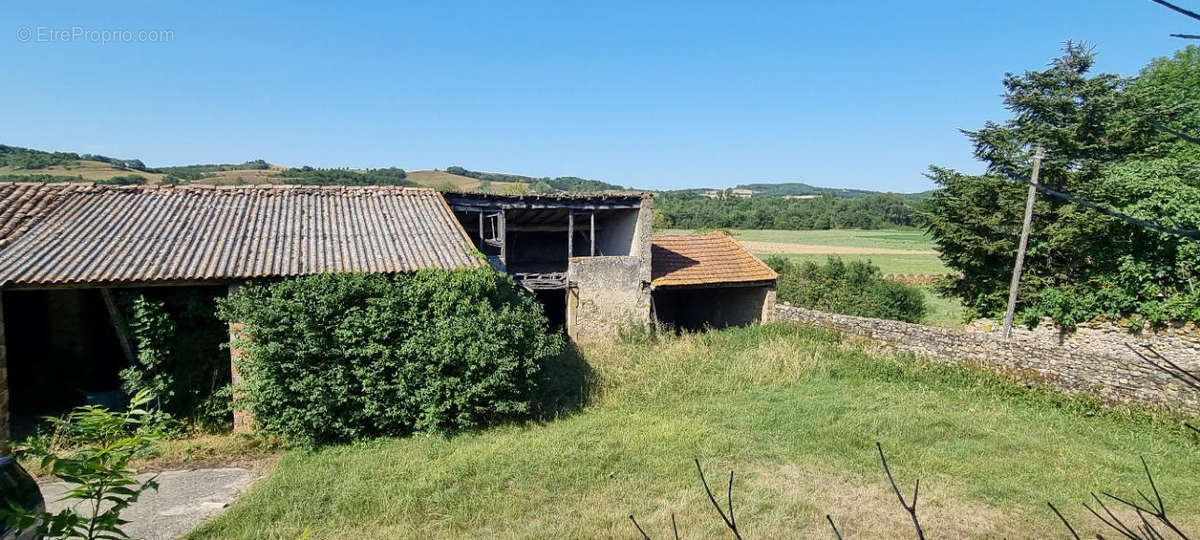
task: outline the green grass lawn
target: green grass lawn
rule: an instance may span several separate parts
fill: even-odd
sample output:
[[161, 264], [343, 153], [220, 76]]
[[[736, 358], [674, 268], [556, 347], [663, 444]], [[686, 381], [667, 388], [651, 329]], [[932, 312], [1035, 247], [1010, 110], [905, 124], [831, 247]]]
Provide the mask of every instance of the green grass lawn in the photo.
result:
[[927, 311], [923, 323], [929, 325], [962, 328], [964, 324], [964, 315], [965, 309], [960, 300], [941, 296], [934, 292], [933, 287], [921, 287], [925, 300]]
[[[880, 469], [874, 443], [882, 442], [895, 475], [906, 491], [921, 477], [920, 514], [931, 538], [1065, 536], [1045, 501], [1062, 507], [1081, 533], [1097, 530], [1081, 505], [1091, 491], [1112, 490], [1129, 496], [1145, 485], [1138, 456], [1148, 459], [1171, 511], [1186, 524], [1200, 523], [1200, 475], [1196, 474], [1198, 444], [1169, 422], [1098, 409], [1053, 393], [1028, 390], [969, 368], [928, 364], [907, 356], [874, 356], [856, 343], [842, 343], [835, 334], [795, 325], [774, 324], [659, 340], [653, 344], [613, 344], [587, 350], [589, 402], [583, 409], [552, 421], [509, 426], [451, 437], [419, 436], [289, 452], [270, 476], [237, 501], [227, 513], [192, 533], [192, 538], [637, 538], [627, 516], [634, 513], [654, 538], [667, 537], [673, 512], [685, 538], [726, 537], [697, 479], [692, 459], [699, 458], [714, 485], [722, 486], [733, 469], [735, 514], [747, 538], [830, 537], [823, 516], [831, 513], [847, 538], [907, 536], [911, 525]], [[577, 368], [560, 381], [565, 389], [582, 385]]]
[[739, 239], [749, 241], [775, 242], [817, 245], [918, 250], [932, 250], [936, 249], [931, 240], [922, 230], [826, 230], [804, 231], [780, 230], [738, 230], [729, 231]]
[[[741, 241], [790, 243], [812, 245], [919, 250], [936, 250], [931, 240], [923, 231], [912, 229], [865, 230], [853, 229], [829, 230], [769, 230], [734, 229], [727, 231]], [[695, 231], [673, 229], [655, 232], [657, 234], [687, 234]]]
[[[880, 268], [884, 274], [894, 273], [909, 274], [945, 274], [948, 270], [936, 255], [899, 255], [877, 254], [857, 255], [843, 254], [837, 256], [846, 261], [869, 261]], [[794, 261], [810, 261], [820, 264], [825, 264], [830, 254], [787, 254], [785, 255], [778, 255]], [[767, 258], [769, 254], [755, 254], [761, 258]]]

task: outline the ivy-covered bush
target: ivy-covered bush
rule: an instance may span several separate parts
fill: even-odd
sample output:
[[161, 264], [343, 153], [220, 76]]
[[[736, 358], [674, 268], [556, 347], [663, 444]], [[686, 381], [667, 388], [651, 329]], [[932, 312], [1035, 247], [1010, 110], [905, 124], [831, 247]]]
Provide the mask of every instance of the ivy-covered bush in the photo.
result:
[[223, 347], [228, 340], [227, 326], [218, 318], [216, 301], [225, 291], [225, 287], [157, 287], [123, 292], [118, 299], [132, 343], [136, 351], [136, 362], [121, 372], [122, 389], [130, 396], [146, 390], [152, 398], [152, 407], [197, 427], [208, 429], [227, 429], [231, 425], [229, 352]]
[[427, 271], [396, 275], [350, 274], [311, 276], [247, 286], [223, 300], [220, 313], [227, 321], [243, 323], [238, 370], [245, 380], [245, 402], [260, 428], [298, 442], [317, 443], [426, 431], [442, 432], [473, 428], [531, 413], [540, 365], [561, 351], [561, 337], [546, 330], [546, 318], [532, 298], [518, 292], [510, 278], [488, 269]]
[[863, 261], [844, 262], [838, 256], [831, 256], [826, 264], [818, 265], [810, 261], [796, 263], [780, 256], [772, 256], [763, 261], [779, 273], [776, 296], [780, 300], [811, 309], [841, 314], [915, 322], [920, 322], [926, 312], [923, 293], [916, 287], [885, 279], [878, 267]]

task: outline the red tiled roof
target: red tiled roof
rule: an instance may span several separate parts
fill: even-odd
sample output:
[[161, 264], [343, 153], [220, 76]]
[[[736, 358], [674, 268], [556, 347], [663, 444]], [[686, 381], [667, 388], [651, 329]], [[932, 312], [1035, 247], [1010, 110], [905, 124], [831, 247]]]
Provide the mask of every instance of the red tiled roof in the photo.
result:
[[777, 273], [743, 248], [738, 242], [723, 232], [718, 231], [704, 234], [654, 236], [652, 243], [652, 285], [656, 287], [765, 281], [774, 280], [778, 277]]

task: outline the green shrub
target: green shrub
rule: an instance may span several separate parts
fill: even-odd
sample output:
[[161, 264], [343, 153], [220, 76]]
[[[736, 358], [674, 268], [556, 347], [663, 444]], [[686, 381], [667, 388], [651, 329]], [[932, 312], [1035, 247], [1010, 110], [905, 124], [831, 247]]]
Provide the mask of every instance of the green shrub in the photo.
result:
[[120, 372], [123, 390], [130, 396], [146, 389], [153, 398], [155, 407], [196, 427], [214, 430], [228, 429], [231, 425], [229, 353], [223, 348], [228, 339], [227, 327], [217, 316], [216, 298], [225, 292], [225, 287], [157, 287], [120, 292], [119, 302], [129, 334], [136, 349], [137, 361]]
[[777, 299], [806, 308], [842, 314], [914, 322], [920, 322], [926, 312], [924, 298], [919, 288], [888, 280], [883, 277], [880, 269], [869, 262], [858, 261], [844, 262], [838, 256], [831, 256], [824, 266], [808, 261], [798, 264], [782, 257], [774, 256], [764, 261], [779, 273]]
[[425, 271], [396, 275], [348, 274], [311, 276], [246, 287], [222, 301], [221, 313], [227, 320], [245, 323], [238, 369], [245, 379], [246, 403], [261, 428], [297, 442], [316, 443], [425, 431], [442, 432], [473, 428], [531, 413], [541, 363], [562, 351], [561, 338], [546, 331], [546, 318], [532, 298], [518, 292], [510, 278], [486, 269], [453, 271]]

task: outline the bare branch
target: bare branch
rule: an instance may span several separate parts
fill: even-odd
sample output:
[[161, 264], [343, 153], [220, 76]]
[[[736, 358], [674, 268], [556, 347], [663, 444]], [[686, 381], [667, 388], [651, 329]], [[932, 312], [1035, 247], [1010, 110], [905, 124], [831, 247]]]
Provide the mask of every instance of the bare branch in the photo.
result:
[[679, 532], [676, 521], [674, 513], [672, 511], [671, 517], [672, 523], [672, 527], [674, 535], [675, 540], [680, 540]]
[[1190, 34], [1170, 34], [1169, 33], [1170, 37], [1174, 37], [1184, 39], [1200, 39], [1200, 35]]
[[651, 539], [635, 519], [633, 514], [629, 514], [629, 518], [635, 527], [641, 534], [644, 540], [651, 540]]
[[827, 514], [826, 518], [833, 531], [837, 540], [844, 540], [840, 532], [834, 523], [830, 515]]
[[916, 509], [917, 497], [919, 489], [919, 478], [914, 488], [913, 499], [911, 506], [906, 502], [897, 485], [887, 463], [886, 457], [882, 449], [881, 443], [876, 442], [883, 468], [897, 496], [902, 507], [910, 514], [917, 532], [918, 539], [923, 540], [925, 539], [924, 533], [917, 516]]
[[1072, 536], [1076, 540], [1080, 540], [1079, 536], [1069, 522], [1053, 504], [1048, 502], [1047, 504], [1051, 509], [1058, 517], [1066, 527]]
[[1139, 518], [1142, 512], [1153, 516], [1181, 538], [1185, 539], [1189, 538], [1167, 516], [1163, 500], [1147, 464], [1143, 456], [1141, 460], [1155, 499], [1153, 500], [1139, 490], [1138, 493], [1147, 504], [1149, 508], [1105, 492], [1105, 496], [1132, 508], [1139, 513]]
[[1159, 353], [1151, 346], [1147, 345], [1145, 348], [1168, 364], [1171, 368], [1193, 381], [1188, 384], [1195, 389], [1200, 391], [1200, 377], [1193, 373], [1181, 367], [1172, 361], [1166, 356]]
[[1089, 505], [1085, 503], [1084, 505], [1092, 514], [1103, 522], [1108, 527], [1120, 533], [1130, 540], [1143, 540], [1139, 535], [1127, 527], [1116, 515], [1112, 513], [1098, 496], [1092, 492], [1092, 497], [1095, 501], [1114, 522], [1108, 521]]
[[1151, 1], [1196, 20], [1200, 20], [1200, 14], [1175, 5], [1165, 0], [1151, 0]]
[[702, 469], [699, 460], [694, 459], [702, 483], [710, 501], [716, 509], [724, 522], [738, 540], [743, 540], [737, 528], [736, 523], [731, 519], [733, 514], [732, 501], [731, 495], [733, 475], [732, 470], [730, 475], [729, 494], [730, 512], [728, 517], [713, 495]]

